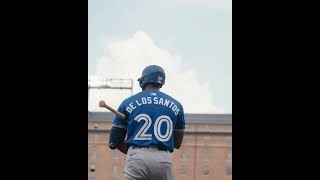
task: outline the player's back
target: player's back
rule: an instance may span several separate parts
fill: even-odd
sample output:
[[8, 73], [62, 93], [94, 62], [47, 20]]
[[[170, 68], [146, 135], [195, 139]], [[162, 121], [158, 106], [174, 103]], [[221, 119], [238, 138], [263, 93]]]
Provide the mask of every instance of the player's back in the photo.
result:
[[152, 91], [143, 91], [135, 95], [128, 98], [121, 104], [120, 109], [126, 116], [128, 121], [127, 126], [128, 133], [127, 140], [127, 146], [137, 146], [142, 147], [152, 145], [156, 145], [161, 148], [168, 150], [171, 152], [173, 151], [173, 139], [172, 134], [175, 129], [184, 129], [185, 124], [184, 123], [183, 108], [181, 104], [176, 100], [170, 96], [158, 90]]

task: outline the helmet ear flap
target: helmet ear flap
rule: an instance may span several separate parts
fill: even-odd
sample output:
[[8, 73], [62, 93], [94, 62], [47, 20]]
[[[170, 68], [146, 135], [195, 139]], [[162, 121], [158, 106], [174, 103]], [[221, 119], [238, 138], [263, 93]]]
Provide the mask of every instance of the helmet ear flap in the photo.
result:
[[141, 77], [138, 79], [139, 85], [142, 89], [143, 88], [142, 85], [142, 81], [143, 77]]

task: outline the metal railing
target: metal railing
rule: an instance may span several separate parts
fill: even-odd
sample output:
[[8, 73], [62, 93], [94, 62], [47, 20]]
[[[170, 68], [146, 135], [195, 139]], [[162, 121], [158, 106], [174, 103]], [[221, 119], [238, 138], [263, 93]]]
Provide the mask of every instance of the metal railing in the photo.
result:
[[89, 93], [90, 89], [113, 89], [126, 90], [130, 90], [131, 92], [131, 96], [133, 93], [133, 79], [129, 79], [113, 78], [94, 77], [93, 77], [88, 77], [88, 109], [89, 107]]

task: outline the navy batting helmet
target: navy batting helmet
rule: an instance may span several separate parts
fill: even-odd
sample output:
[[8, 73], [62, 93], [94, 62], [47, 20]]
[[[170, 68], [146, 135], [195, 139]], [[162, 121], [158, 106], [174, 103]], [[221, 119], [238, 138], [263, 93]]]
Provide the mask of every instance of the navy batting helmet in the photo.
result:
[[165, 73], [162, 67], [155, 65], [150, 65], [145, 68], [142, 73], [142, 76], [138, 79], [140, 87], [143, 88], [148, 83], [154, 83], [161, 84], [161, 86], [164, 85], [165, 81]]

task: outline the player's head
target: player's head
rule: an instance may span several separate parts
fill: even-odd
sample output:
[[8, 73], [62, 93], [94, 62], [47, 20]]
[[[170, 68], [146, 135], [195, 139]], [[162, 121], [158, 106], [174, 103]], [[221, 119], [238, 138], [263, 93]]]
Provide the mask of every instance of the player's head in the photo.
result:
[[162, 67], [155, 65], [152, 65], [145, 67], [140, 78], [138, 79], [140, 87], [144, 90], [145, 86], [149, 84], [155, 84], [159, 85], [159, 89], [160, 88], [165, 84], [165, 73]]

